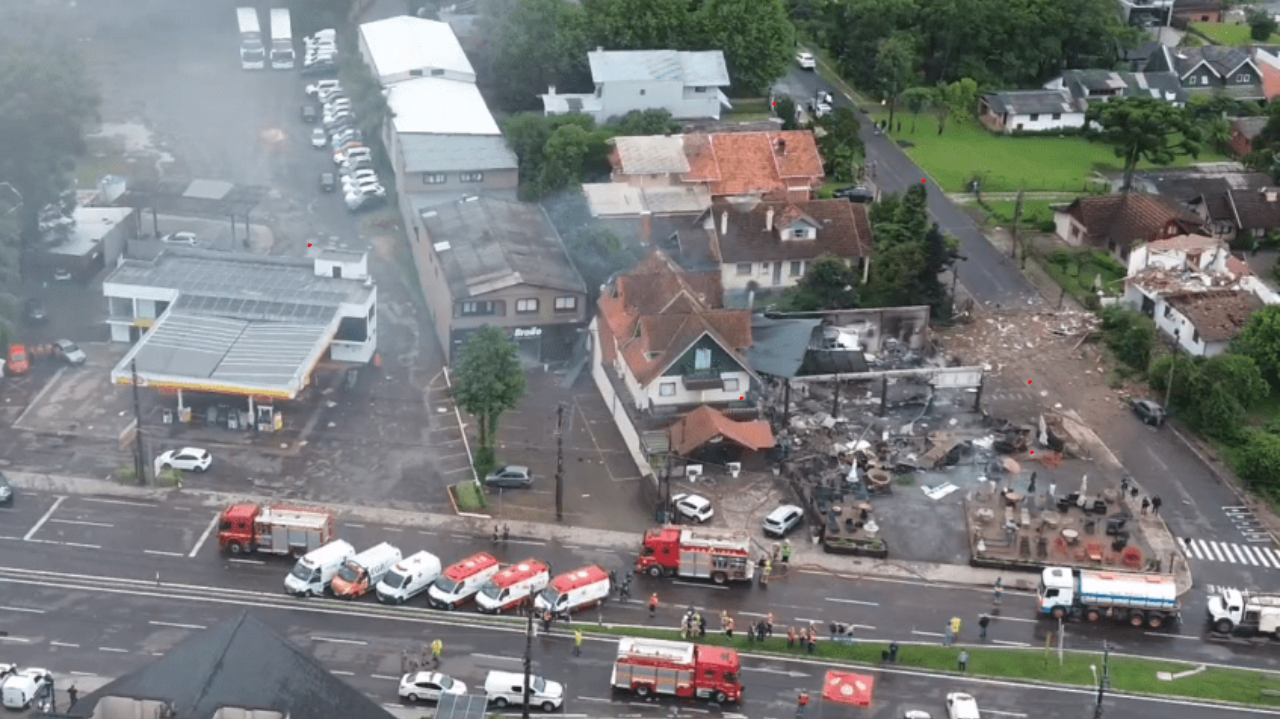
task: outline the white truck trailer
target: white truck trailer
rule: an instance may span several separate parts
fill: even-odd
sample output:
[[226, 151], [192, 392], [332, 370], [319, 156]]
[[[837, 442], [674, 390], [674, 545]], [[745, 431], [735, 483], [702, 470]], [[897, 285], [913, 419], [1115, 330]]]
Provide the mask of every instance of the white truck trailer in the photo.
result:
[[1060, 619], [1068, 617], [1081, 618], [1096, 623], [1104, 618], [1124, 622], [1136, 627], [1156, 628], [1178, 622], [1181, 608], [1173, 575], [1084, 570], [1064, 567], [1051, 567], [1043, 570], [1038, 593], [1038, 608], [1041, 615]]
[[295, 52], [292, 38], [290, 12], [288, 8], [271, 8], [270, 13], [270, 19], [272, 43], [270, 53], [271, 66], [275, 69], [293, 69], [295, 60]]
[[257, 9], [253, 7], [239, 7], [236, 12], [241, 39], [240, 56], [242, 69], [263, 69], [265, 65], [265, 49], [263, 44]]
[[1208, 603], [1208, 615], [1214, 631], [1225, 634], [1234, 634], [1247, 636], [1270, 635], [1280, 639], [1280, 594], [1264, 594], [1244, 592], [1234, 589], [1224, 589], [1221, 593], [1211, 596]]

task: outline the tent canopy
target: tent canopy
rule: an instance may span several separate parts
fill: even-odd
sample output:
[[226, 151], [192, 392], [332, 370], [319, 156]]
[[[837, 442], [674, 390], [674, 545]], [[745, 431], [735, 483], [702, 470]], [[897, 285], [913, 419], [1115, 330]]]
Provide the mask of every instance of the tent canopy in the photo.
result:
[[869, 676], [831, 670], [827, 672], [824, 683], [823, 694], [824, 700], [842, 704], [866, 707], [870, 705], [872, 698], [874, 682], [874, 678]]

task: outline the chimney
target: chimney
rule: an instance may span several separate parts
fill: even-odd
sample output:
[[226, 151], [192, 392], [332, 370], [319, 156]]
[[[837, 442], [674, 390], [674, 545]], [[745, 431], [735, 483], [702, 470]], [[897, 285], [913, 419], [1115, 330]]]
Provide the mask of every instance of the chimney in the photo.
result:
[[547, 94], [550, 96], [556, 96], [556, 85], [552, 84], [548, 86], [548, 90]]
[[726, 235], [728, 228], [728, 213], [726, 209], [722, 214], [720, 229], [720, 235]]
[[600, 53], [604, 52], [604, 50], [603, 46], [597, 46], [596, 51], [596, 52]]
[[771, 206], [766, 213], [766, 232], [773, 232], [773, 224], [775, 211]]
[[784, 138], [778, 138], [775, 143], [775, 150], [778, 155], [785, 154], [786, 148], [786, 143]]
[[1264, 188], [1263, 192], [1267, 202], [1276, 202], [1278, 192], [1280, 192], [1280, 188], [1274, 187], [1270, 187], [1268, 188]]

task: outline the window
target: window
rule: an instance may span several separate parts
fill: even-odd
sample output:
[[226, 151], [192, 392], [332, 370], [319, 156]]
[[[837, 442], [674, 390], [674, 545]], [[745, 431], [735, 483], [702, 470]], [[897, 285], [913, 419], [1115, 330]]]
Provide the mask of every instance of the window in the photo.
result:
[[1052, 119], [1055, 120], [1061, 120], [1061, 113], [1053, 113], [1052, 115]]
[[1193, 334], [1193, 343], [1198, 344], [1201, 342], [1200, 334], [1196, 329]]
[[727, 392], [734, 392], [739, 391], [739, 380], [736, 378], [725, 378], [723, 389]]
[[810, 238], [810, 233], [809, 228], [797, 226], [792, 228], [792, 235], [794, 239], [806, 239]]
[[439, 174], [424, 173], [422, 177], [422, 182], [425, 184], [445, 184], [447, 180], [447, 176], [443, 173]]
[[492, 301], [466, 301], [459, 304], [461, 316], [481, 316], [501, 314], [501, 303]]
[[423, 73], [422, 69], [411, 69], [408, 74], [412, 77], [422, 77]]
[[646, 95], [646, 90], [644, 89], [640, 89], [639, 91], [639, 95], [643, 96]]
[[460, 174], [459, 180], [464, 183], [474, 183], [483, 182], [483, 172], [473, 172], [467, 173], [465, 172]]
[[556, 297], [554, 307], [556, 312], [570, 312], [576, 310], [577, 298], [573, 296]]
[[672, 382], [662, 382], [659, 387], [659, 395], [665, 397], [670, 397], [676, 395], [676, 383]]
[[696, 86], [694, 89], [695, 93], [705, 93], [707, 89], [706, 87], [702, 86]]
[[1039, 113], [1033, 113], [1029, 115], [1029, 120], [1033, 122], [1039, 120]]
[[752, 263], [738, 263], [736, 266], [736, 274], [739, 276], [750, 276], [752, 273]]
[[431, 75], [434, 76], [439, 77], [444, 75], [445, 73], [443, 69], [431, 69]]
[[790, 277], [796, 277], [803, 275], [803, 261], [792, 261], [790, 264]]
[[1172, 316], [1172, 309], [1170, 305], [1166, 304], [1164, 308], [1164, 317], [1168, 318]]
[[534, 313], [538, 311], [539, 303], [538, 299], [534, 298], [529, 298], [527, 299], [517, 299], [516, 304], [516, 311], [518, 314], [525, 313]]
[[1247, 83], [1251, 82], [1251, 75], [1247, 73], [1242, 73], [1236, 75], [1234, 79], [1236, 83]]
[[695, 350], [695, 370], [706, 370], [710, 369], [711, 363], [711, 350], [708, 348], [699, 348]]

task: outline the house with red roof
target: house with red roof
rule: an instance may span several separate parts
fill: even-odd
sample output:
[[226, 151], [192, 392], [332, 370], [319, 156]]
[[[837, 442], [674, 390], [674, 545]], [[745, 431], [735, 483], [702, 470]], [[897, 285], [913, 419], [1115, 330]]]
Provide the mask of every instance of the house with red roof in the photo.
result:
[[597, 330], [603, 364], [625, 388], [633, 407], [643, 411], [705, 404], [727, 406], [744, 403], [749, 390], [760, 381], [745, 356], [752, 343], [750, 311], [723, 308], [719, 273], [684, 272], [665, 254], [657, 250], [630, 271], [617, 277], [604, 290], [598, 302]]

